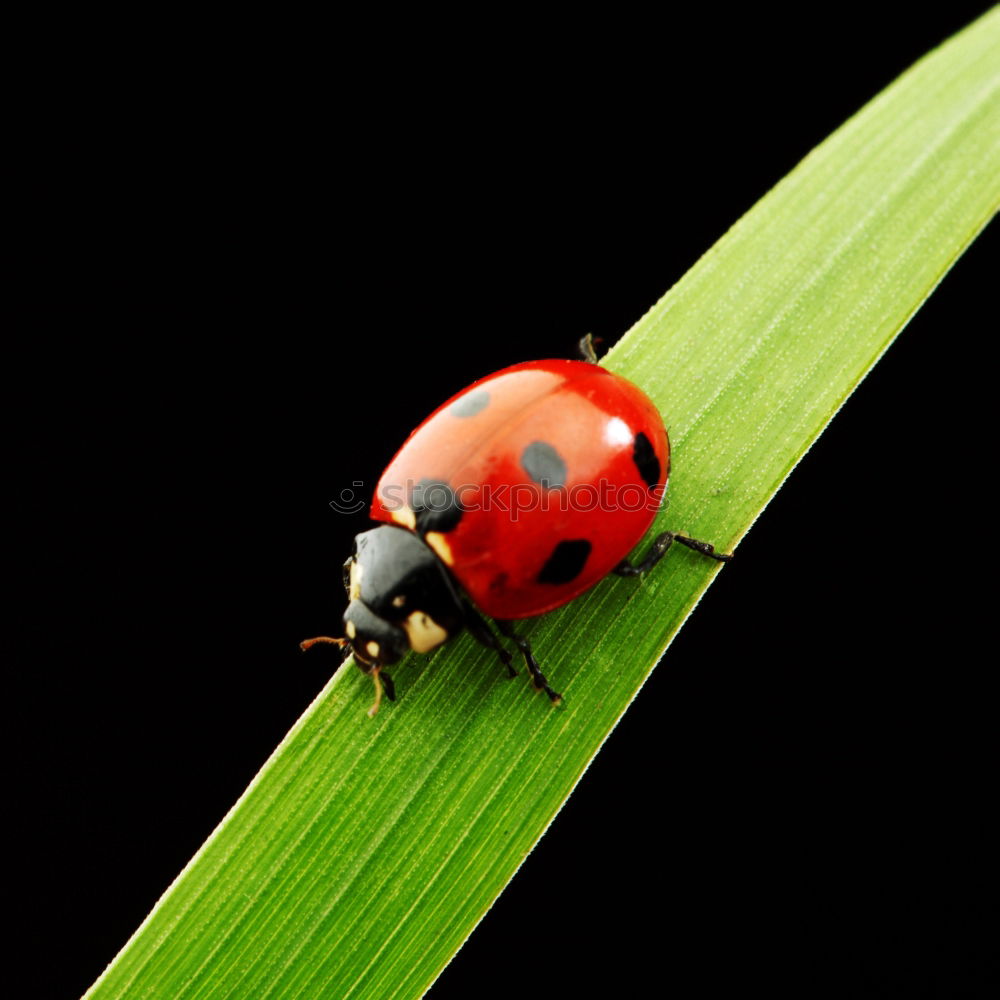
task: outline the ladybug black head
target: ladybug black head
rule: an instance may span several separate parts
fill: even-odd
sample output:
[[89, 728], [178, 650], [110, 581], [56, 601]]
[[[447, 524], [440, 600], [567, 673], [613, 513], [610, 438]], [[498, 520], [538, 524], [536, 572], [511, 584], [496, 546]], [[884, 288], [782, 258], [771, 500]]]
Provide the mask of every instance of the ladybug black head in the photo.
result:
[[355, 540], [355, 551], [344, 567], [344, 580], [350, 602], [344, 616], [346, 634], [359, 665], [366, 672], [398, 661], [407, 651], [426, 652], [441, 644], [461, 629], [463, 617], [460, 599], [447, 571], [434, 553], [419, 536], [401, 527], [384, 525], [358, 535]]
[[401, 628], [376, 615], [361, 600], [352, 600], [344, 615], [346, 633], [359, 666], [367, 673], [374, 667], [392, 664], [398, 661], [410, 648], [406, 634]]

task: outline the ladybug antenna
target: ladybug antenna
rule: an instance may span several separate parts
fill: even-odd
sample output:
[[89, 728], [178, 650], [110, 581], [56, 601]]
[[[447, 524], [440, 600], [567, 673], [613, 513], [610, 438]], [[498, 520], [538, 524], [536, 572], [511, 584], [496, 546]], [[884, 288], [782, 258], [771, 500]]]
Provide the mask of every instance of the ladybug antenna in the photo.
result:
[[300, 642], [300, 647], [304, 653], [315, 645], [321, 643], [337, 645], [342, 648], [349, 646], [349, 641], [345, 638], [341, 637], [337, 638], [325, 636], [320, 636]]
[[321, 636], [300, 642], [300, 647], [304, 652], [319, 643], [332, 644], [345, 650], [342, 664], [354, 652], [355, 658], [364, 665], [362, 669], [372, 677], [376, 693], [374, 702], [367, 712], [369, 717], [373, 717], [378, 712], [384, 691], [386, 697], [391, 701], [395, 701], [395, 688], [391, 677], [386, 673], [380, 675], [382, 668], [369, 662], [352, 650], [350, 641], [346, 638]]

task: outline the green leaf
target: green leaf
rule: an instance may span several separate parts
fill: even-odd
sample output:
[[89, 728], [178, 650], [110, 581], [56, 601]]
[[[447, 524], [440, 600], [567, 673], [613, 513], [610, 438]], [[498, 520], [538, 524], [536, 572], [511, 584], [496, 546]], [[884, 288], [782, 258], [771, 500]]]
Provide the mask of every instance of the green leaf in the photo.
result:
[[[334, 677], [90, 992], [93, 998], [315, 997], [364, 998], [416, 997], [426, 990], [531, 850], [719, 568], [687, 551], [672, 554], [643, 585], [615, 579], [534, 626], [530, 636], [566, 703], [558, 710], [526, 692], [526, 680], [506, 683], [492, 656], [464, 637], [435, 654], [427, 668], [396, 670], [406, 699], [369, 720], [370, 682], [352, 669]], [[910, 70], [816, 150], [739, 222], [624, 338], [604, 362], [643, 386], [667, 416], [676, 461], [663, 526], [679, 527], [727, 548], [736, 544], [835, 412], [1000, 204], [1000, 11], [995, 10]]]

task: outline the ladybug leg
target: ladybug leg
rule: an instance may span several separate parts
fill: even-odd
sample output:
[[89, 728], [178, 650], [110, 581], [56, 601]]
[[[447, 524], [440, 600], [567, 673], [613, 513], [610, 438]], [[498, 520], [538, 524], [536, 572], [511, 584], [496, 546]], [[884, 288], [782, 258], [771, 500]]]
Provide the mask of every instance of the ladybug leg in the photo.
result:
[[466, 627], [471, 635], [476, 641], [497, 653], [507, 670], [510, 677], [517, 677], [517, 671], [513, 668], [511, 654], [499, 641], [486, 621], [471, 606], [465, 605], [464, 610]]
[[683, 545], [703, 555], [718, 561], [726, 562], [731, 560], [733, 557], [732, 553], [718, 553], [712, 544], [689, 537], [675, 532], [673, 535], [674, 540]]
[[728, 561], [732, 559], [732, 554], [717, 553], [711, 544], [674, 532], [665, 532], [656, 538], [645, 557], [638, 565], [631, 564], [626, 558], [612, 571], [617, 575], [625, 577], [641, 576], [650, 570], [666, 553], [675, 541], [708, 557], [720, 561]]
[[594, 344], [600, 342], [601, 338], [594, 338], [591, 333], [587, 333], [578, 341], [578, 350], [583, 360], [593, 364], [598, 364], [598, 357], [595, 349]]
[[544, 690], [554, 705], [562, 702], [562, 696], [552, 689], [534, 657], [528, 640], [516, 634], [510, 621], [497, 619], [496, 623], [501, 634], [510, 639], [517, 645], [524, 658], [536, 689]]
[[383, 668], [380, 672], [381, 681], [385, 689], [386, 698], [391, 701], [395, 701], [396, 697], [394, 683], [388, 673], [387, 674]]

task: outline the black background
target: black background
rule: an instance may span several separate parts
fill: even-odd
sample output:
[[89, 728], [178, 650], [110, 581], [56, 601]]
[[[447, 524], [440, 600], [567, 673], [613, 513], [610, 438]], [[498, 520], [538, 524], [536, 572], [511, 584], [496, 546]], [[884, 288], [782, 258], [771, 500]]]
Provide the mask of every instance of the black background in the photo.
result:
[[[870, 96], [982, 8], [958, 6], [892, 24], [858, 11], [793, 26], [757, 14], [732, 24], [713, 12], [653, 22], [473, 28], [447, 53], [334, 31], [332, 49], [299, 52], [296, 38], [222, 49], [240, 66], [216, 71], [218, 49], [148, 67], [139, 48], [114, 70], [89, 65], [85, 95], [70, 85], [45, 96], [47, 135], [33, 150], [24, 202], [35, 216], [21, 255], [30, 309], [18, 325], [8, 380], [15, 627], [8, 632], [12, 763], [29, 796], [14, 812], [33, 886], [21, 912], [30, 942], [59, 941], [59, 959], [35, 969], [35, 997], [76, 997], [96, 978], [326, 680], [328, 660], [298, 654], [298, 639], [335, 628], [342, 606], [338, 566], [365, 517], [334, 515], [327, 503], [357, 480], [363, 497], [413, 424], [472, 378], [523, 359], [567, 355], [586, 330], [613, 342], [759, 197]], [[700, 998], [751, 985], [777, 995], [984, 997], [989, 858], [991, 623], [979, 585], [993, 546], [980, 511], [993, 505], [986, 454], [992, 367], [974, 360], [995, 326], [996, 227], [963, 258], [765, 511], [533, 855], [431, 993], [431, 997], [588, 995], [603, 987]]]

